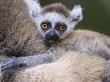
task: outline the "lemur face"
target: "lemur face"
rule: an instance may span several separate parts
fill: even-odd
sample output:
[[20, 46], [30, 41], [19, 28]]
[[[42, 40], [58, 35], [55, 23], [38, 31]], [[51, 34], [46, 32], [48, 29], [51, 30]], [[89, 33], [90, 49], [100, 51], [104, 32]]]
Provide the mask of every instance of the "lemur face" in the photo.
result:
[[[65, 6], [60, 3], [51, 4], [46, 6], [42, 8], [41, 8], [39, 3], [34, 0], [32, 0], [30, 1], [32, 2], [28, 2], [31, 0], [26, 0], [25, 0], [26, 4], [27, 4], [30, 11], [30, 15], [31, 15], [35, 23], [36, 23], [36, 28], [38, 29], [36, 29], [42, 37], [49, 41], [56, 41], [62, 39], [63, 39], [69, 35], [73, 30], [76, 24], [81, 21], [83, 17], [82, 12], [82, 8], [78, 5], [73, 8], [72, 11], [68, 10]], [[32, 6], [34, 7], [31, 7]]]
[[42, 36], [43, 37], [48, 40], [51, 41], [56, 41], [63, 38], [65, 35], [68, 29], [67, 30], [68, 25], [66, 21], [66, 18], [61, 14], [54, 12], [50, 12], [43, 14], [37, 21], [37, 25], [38, 25], [37, 29]]

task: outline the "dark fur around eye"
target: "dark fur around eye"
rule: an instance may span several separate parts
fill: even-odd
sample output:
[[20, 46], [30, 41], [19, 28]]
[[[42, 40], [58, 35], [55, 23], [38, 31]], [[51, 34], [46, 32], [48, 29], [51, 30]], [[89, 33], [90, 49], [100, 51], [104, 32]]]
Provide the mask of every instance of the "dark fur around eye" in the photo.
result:
[[45, 21], [43, 21], [40, 26], [42, 27], [43, 24], [46, 24], [47, 25], [47, 29], [51, 28], [52, 27], [51, 22]]
[[[55, 25], [55, 29], [59, 31], [63, 31], [63, 32], [67, 30], [67, 25], [63, 23], [58, 23]], [[63, 27], [64, 30], [61, 30], [60, 27]]]

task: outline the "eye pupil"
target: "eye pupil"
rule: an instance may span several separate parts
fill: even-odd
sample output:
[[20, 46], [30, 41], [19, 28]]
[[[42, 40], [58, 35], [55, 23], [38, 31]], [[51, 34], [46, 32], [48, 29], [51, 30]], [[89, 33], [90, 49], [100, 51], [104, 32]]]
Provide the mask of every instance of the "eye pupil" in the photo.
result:
[[41, 28], [46, 29], [48, 28], [48, 25], [47, 24], [43, 24], [42, 23]]
[[61, 31], [64, 31], [65, 29], [64, 25], [63, 27], [62, 25], [60, 28]]

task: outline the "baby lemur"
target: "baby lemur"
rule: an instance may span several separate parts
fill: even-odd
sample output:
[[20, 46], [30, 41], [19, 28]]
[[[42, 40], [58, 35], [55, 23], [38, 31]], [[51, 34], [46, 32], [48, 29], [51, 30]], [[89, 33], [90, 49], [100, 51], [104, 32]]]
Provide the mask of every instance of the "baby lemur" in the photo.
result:
[[[69, 51], [70, 52], [75, 52], [77, 51], [81, 52], [77, 54], [82, 55], [81, 53], [85, 53], [89, 55], [95, 55], [101, 57], [105, 59], [105, 61], [109, 61], [110, 57], [110, 39], [109, 37], [99, 33], [91, 31], [85, 30], [73, 30], [76, 24], [82, 20], [83, 18], [82, 9], [79, 5], [75, 6], [72, 10], [68, 10], [65, 6], [60, 3], [51, 4], [43, 7], [42, 9], [40, 5], [40, 4], [34, 0], [24, 0], [27, 5], [27, 6], [29, 10], [30, 15], [35, 23], [36, 25], [36, 31], [40, 33], [38, 34], [42, 36], [41, 37], [45, 39], [48, 45], [51, 45], [51, 49], [50, 50], [54, 55], [55, 53], [56, 59], [58, 59], [64, 55], [61, 53], [67, 53], [65, 54], [70, 55]], [[17, 74], [18, 75], [12, 79], [17, 79], [17, 81], [15, 82], [19, 81], [19, 79], [15, 78], [17, 77], [23, 77], [19, 76], [19, 71]], [[30, 74], [32, 74], [31, 68], [27, 68], [29, 69], [27, 75]], [[105, 77], [109, 75], [109, 72], [103, 76]], [[25, 81], [24, 80], [26, 79], [24, 78], [20, 79], [20, 81]], [[35, 66], [34, 69], [37, 69], [37, 66]], [[26, 75], [24, 75], [22, 76], [24, 77], [26, 77]], [[66, 57], [62, 59], [66, 59]], [[22, 73], [22, 69], [21, 71], [20, 73]], [[31, 80], [31, 82], [35, 82], [33, 81]], [[52, 67], [48, 68], [51, 69], [51, 68]], [[71, 63], [73, 63], [72, 61]], [[21, 75], [23, 74], [20, 74]], [[107, 79], [106, 80], [107, 82]]]
[[[109, 44], [110, 46], [110, 41], [109, 37], [102, 34], [86, 30], [74, 30], [76, 24], [82, 20], [83, 19], [82, 8], [78, 5], [75, 6], [72, 10], [68, 10], [65, 6], [60, 3], [56, 3], [45, 6], [42, 8], [40, 7], [40, 3], [37, 3], [34, 1], [25, 0], [26, 3], [29, 10], [31, 16], [32, 16], [34, 23], [35, 21], [36, 26], [36, 30], [42, 38], [44, 38], [48, 43], [52, 44], [53, 48], [57, 47], [61, 47], [66, 51], [75, 50], [92, 54], [96, 54], [106, 59], [107, 60], [109, 60], [110, 56], [110, 49]], [[33, 8], [32, 6], [33, 4]]]

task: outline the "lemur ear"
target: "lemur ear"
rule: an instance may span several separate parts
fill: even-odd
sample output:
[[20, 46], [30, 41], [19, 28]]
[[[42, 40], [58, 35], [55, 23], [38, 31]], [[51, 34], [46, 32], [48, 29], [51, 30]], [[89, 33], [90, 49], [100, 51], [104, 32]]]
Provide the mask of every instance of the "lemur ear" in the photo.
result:
[[71, 12], [70, 11], [70, 15], [69, 20], [72, 22], [79, 22], [83, 19], [82, 8], [80, 5], [75, 5]]
[[37, 14], [38, 16], [41, 10], [41, 7], [39, 1], [40, 0], [24, 0], [26, 4], [27, 8], [28, 6], [29, 13], [32, 18], [37, 16]]

